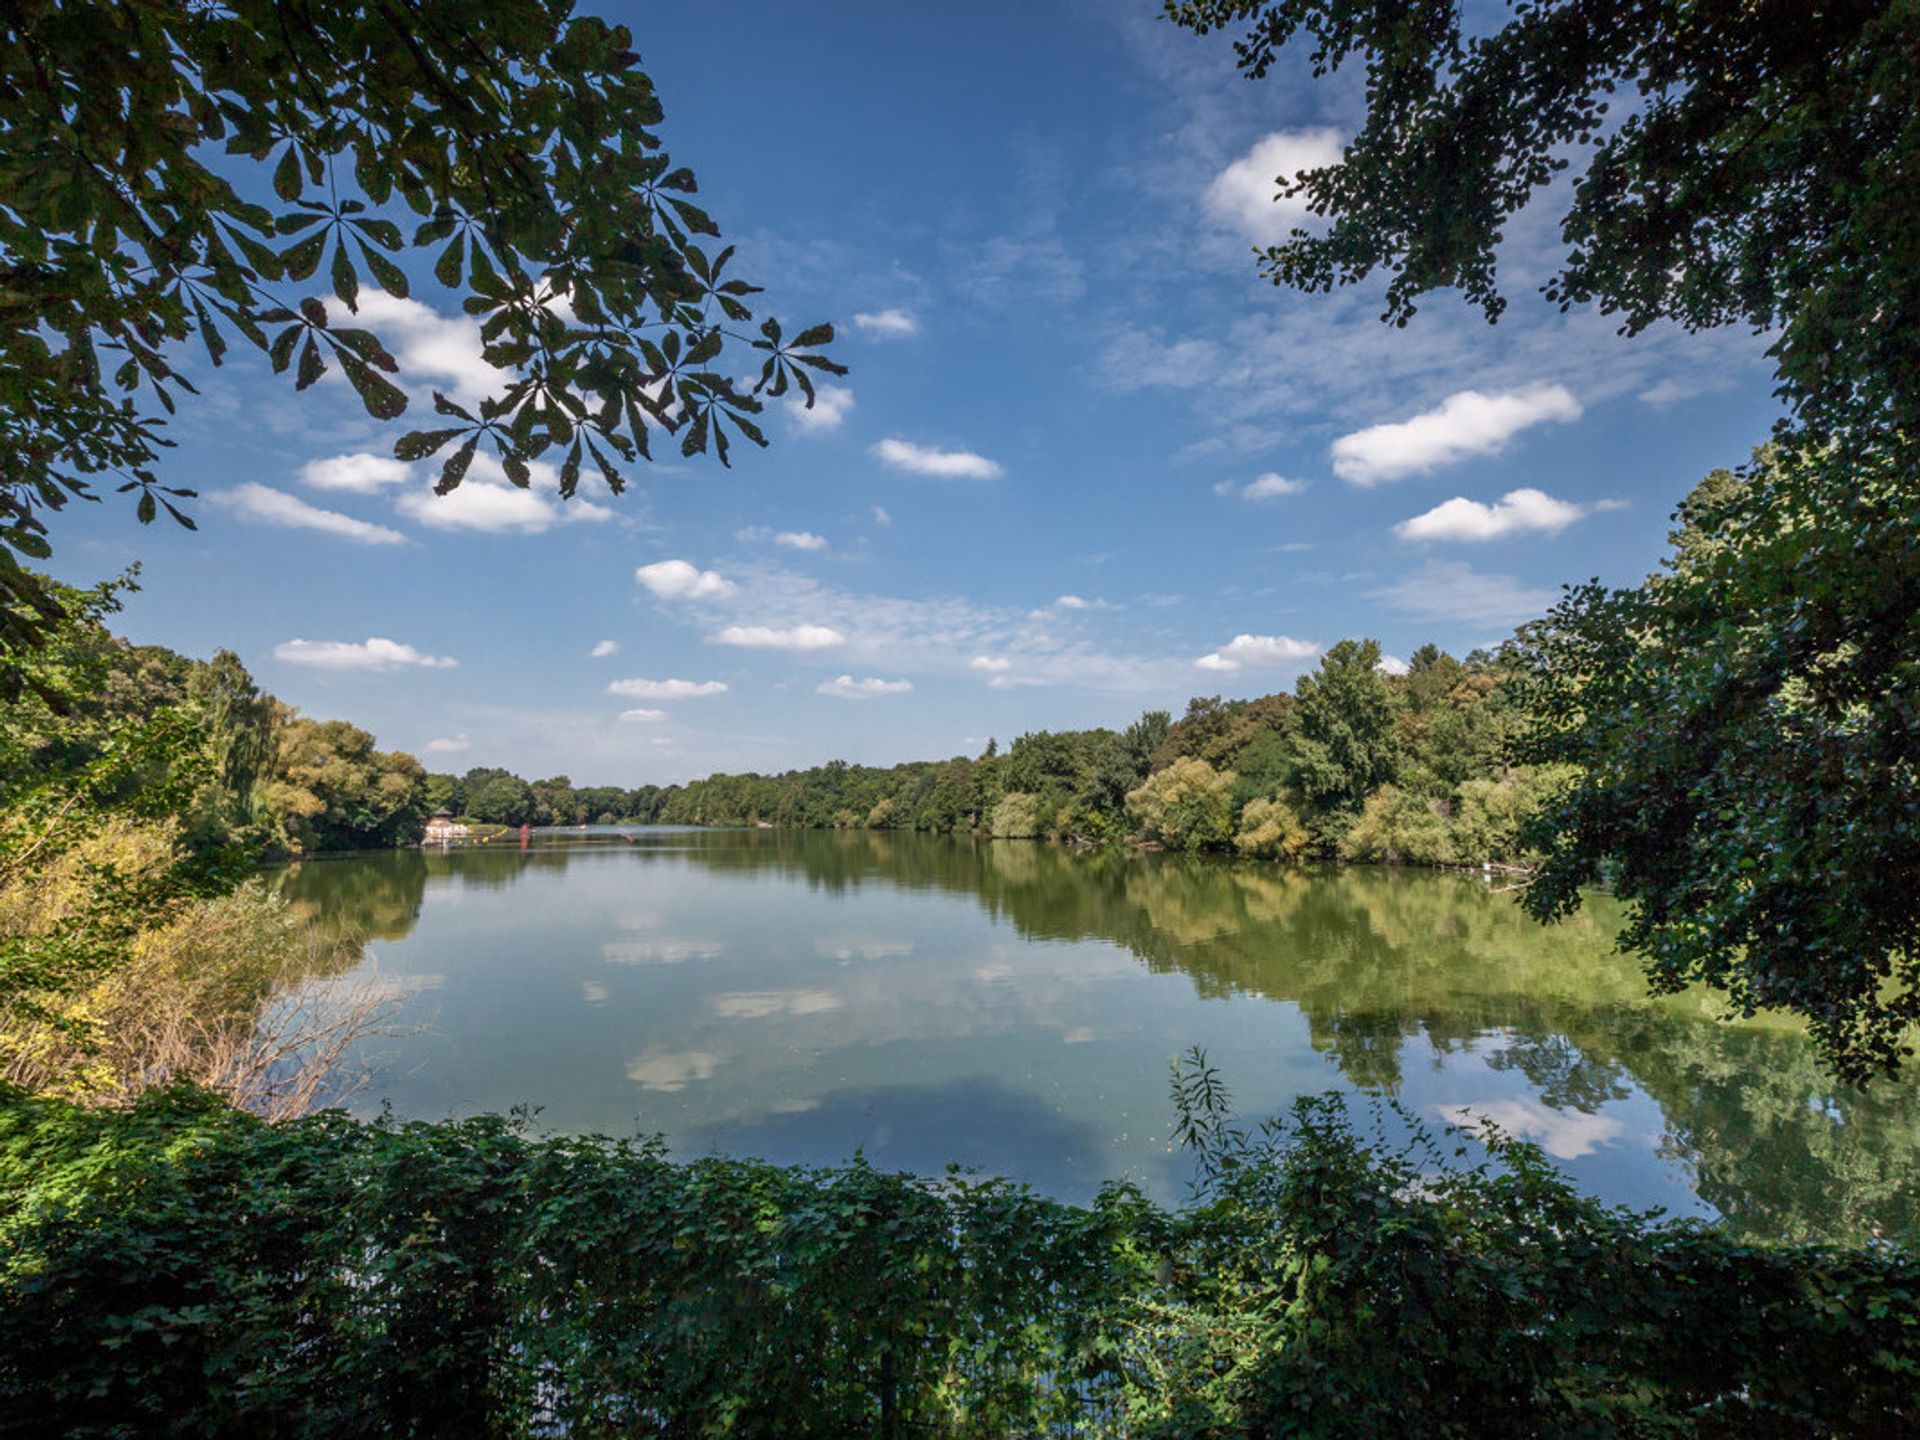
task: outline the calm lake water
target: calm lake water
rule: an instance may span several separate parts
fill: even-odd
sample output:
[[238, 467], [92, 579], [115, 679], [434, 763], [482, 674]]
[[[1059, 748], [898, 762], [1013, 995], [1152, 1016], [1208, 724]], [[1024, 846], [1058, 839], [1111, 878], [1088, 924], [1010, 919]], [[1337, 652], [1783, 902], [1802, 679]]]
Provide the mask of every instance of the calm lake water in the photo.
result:
[[1724, 1219], [1754, 1237], [1920, 1240], [1920, 1092], [1910, 1085], [1858, 1095], [1830, 1084], [1793, 1026], [1722, 1023], [1702, 996], [1649, 1001], [1636, 968], [1610, 951], [1619, 910], [1603, 895], [1567, 924], [1542, 930], [1478, 878], [1366, 868], [1307, 872], [1263, 864], [913, 835], [640, 829], [518, 838], [446, 852], [411, 851], [308, 862], [277, 873], [283, 894], [343, 931], [367, 937], [364, 964], [405, 991], [404, 1034], [380, 1039], [362, 1056], [374, 1073], [352, 1108], [427, 1119], [531, 1105], [551, 1130], [664, 1133], [681, 1156], [715, 1152], [824, 1164], [861, 1150], [878, 1166], [937, 1173], [954, 1161], [1078, 1201], [1120, 1175], [1171, 1201], [1184, 1196], [1189, 1166], [1169, 1142], [1168, 1061], [1191, 1044], [1206, 1046], [1248, 1118], [1284, 1111], [1294, 1097], [1337, 1087], [1357, 1097], [1387, 1097], [1429, 1122], [1471, 1110], [1541, 1145], [1584, 1188], [1610, 1200]]

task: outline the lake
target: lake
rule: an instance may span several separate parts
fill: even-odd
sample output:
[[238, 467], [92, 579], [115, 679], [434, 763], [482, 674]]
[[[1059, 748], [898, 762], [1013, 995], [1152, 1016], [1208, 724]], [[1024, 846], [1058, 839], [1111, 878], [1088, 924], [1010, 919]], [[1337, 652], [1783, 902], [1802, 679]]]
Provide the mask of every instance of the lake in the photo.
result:
[[1472, 1112], [1542, 1146], [1581, 1187], [1610, 1201], [1716, 1218], [1755, 1238], [1920, 1240], [1920, 1091], [1910, 1084], [1857, 1094], [1827, 1080], [1797, 1027], [1775, 1020], [1728, 1024], [1704, 995], [1649, 999], [1637, 968], [1611, 951], [1620, 909], [1603, 894], [1562, 926], [1539, 928], [1481, 877], [1373, 868], [1309, 870], [1252, 862], [887, 832], [730, 831], [609, 827], [462, 847], [325, 858], [275, 872], [280, 893], [331, 928], [365, 939], [362, 963], [401, 993], [400, 1033], [371, 1041], [358, 1057], [371, 1077], [349, 1108], [423, 1119], [536, 1106], [541, 1129], [664, 1134], [682, 1157], [715, 1152], [824, 1164], [861, 1152], [878, 1166], [939, 1174], [950, 1162], [1016, 1178], [1063, 1199], [1086, 1200], [1106, 1177], [1128, 1177], [1165, 1201], [1185, 1195], [1190, 1166], [1169, 1140], [1168, 1062], [1191, 1045], [1205, 1046], [1249, 1119], [1284, 1111], [1295, 1096], [1337, 1088], [1355, 1096], [1355, 1118], [1397, 1134], [1407, 1121], [1376, 1098], [1427, 1124]]

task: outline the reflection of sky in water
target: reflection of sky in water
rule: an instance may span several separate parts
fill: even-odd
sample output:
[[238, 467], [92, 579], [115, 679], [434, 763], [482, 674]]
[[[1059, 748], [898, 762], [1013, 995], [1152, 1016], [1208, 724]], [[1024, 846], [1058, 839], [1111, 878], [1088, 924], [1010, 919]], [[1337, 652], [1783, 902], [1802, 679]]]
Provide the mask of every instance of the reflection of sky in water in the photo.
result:
[[[1128, 1176], [1168, 1200], [1183, 1194], [1189, 1167], [1169, 1146], [1168, 1061], [1195, 1043], [1206, 1047], [1248, 1118], [1283, 1112], [1294, 1097], [1335, 1086], [1393, 1095], [1419, 1121], [1491, 1125], [1539, 1145], [1585, 1188], [1612, 1201], [1711, 1214], [1693, 1192], [1697, 1157], [1674, 1135], [1741, 1130], [1784, 1144], [1778, 1121], [1668, 1114], [1678, 1082], [1641, 1083], [1684, 1044], [1711, 1075], [1738, 1067], [1736, 1031], [1641, 999], [1633, 971], [1608, 958], [1597, 929], [1543, 931], [1444, 878], [1300, 880], [1269, 868], [1172, 869], [1153, 856], [1112, 871], [1039, 847], [982, 854], [950, 841], [912, 840], [953, 874], [910, 873], [895, 849], [849, 876], [825, 835], [748, 864], [684, 849], [604, 848], [532, 859], [499, 854], [434, 857], [411, 935], [375, 946], [382, 975], [416, 987], [425, 1033], [382, 1040], [378, 1082], [359, 1101], [423, 1117], [534, 1105], [551, 1129], [665, 1133], [680, 1154], [716, 1151], [826, 1164], [860, 1149], [877, 1165], [937, 1172], [954, 1162], [1083, 1200], [1106, 1178]], [[1796, 1091], [1793, 1124], [1844, 1131], [1845, 1117]], [[1715, 1155], [1709, 1168], [1733, 1193], [1765, 1190]]]

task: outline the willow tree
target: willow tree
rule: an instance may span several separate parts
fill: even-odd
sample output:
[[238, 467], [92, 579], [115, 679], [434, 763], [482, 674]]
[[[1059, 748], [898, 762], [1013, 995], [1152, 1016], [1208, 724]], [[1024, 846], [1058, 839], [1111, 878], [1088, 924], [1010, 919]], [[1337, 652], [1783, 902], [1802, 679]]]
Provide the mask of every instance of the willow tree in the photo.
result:
[[586, 467], [618, 493], [625, 470], [663, 433], [687, 456], [711, 450], [724, 463], [734, 438], [766, 443], [754, 420], [763, 394], [812, 393], [809, 370], [841, 371], [819, 351], [833, 331], [819, 324], [789, 336], [773, 317], [753, 326], [752, 285], [734, 276], [691, 170], [671, 159], [657, 131], [663, 109], [625, 28], [575, 14], [570, 0], [14, 0], [0, 15], [0, 673], [17, 690], [16, 655], [58, 617], [57, 599], [20, 564], [49, 556], [48, 513], [108, 489], [131, 495], [142, 523], [165, 511], [188, 526], [191, 490], [163, 475], [167, 419], [195, 393], [180, 356], [191, 343], [219, 366], [236, 346], [255, 351], [303, 392], [336, 366], [374, 419], [394, 421], [412, 404], [388, 347], [354, 317], [369, 284], [406, 298], [427, 272], [445, 299], [479, 321], [486, 359], [503, 370], [499, 392], [471, 407], [434, 392], [432, 422], [399, 437], [394, 454], [409, 462], [441, 455], [438, 491], [456, 488], [483, 446], [522, 487], [537, 456], [557, 458], [561, 494], [572, 495]]
[[1899, 1067], [1920, 1017], [1920, 301], [1920, 8], [1913, 0], [1517, 0], [1501, 15], [1454, 0], [1167, 0], [1166, 13], [1186, 29], [1236, 28], [1238, 67], [1260, 79], [1288, 46], [1306, 47], [1316, 78], [1350, 65], [1365, 69], [1366, 117], [1336, 164], [1276, 178], [1276, 189], [1321, 217], [1260, 257], [1273, 282], [1316, 292], [1384, 276], [1384, 319], [1404, 326], [1425, 294], [1456, 289], [1494, 321], [1504, 312], [1496, 252], [1510, 222], [1529, 203], [1557, 209], [1563, 253], [1542, 291], [1558, 307], [1597, 306], [1632, 334], [1664, 319], [1692, 329], [1741, 324], [1769, 334], [1785, 416], [1760, 459], [1684, 509], [1684, 543], [1664, 572], [1636, 589], [1579, 586], [1528, 636], [1534, 726], [1525, 758], [1579, 763], [1585, 774], [1546, 814], [1537, 834], [1549, 857], [1524, 902], [1542, 919], [1570, 913], [1584, 883], [1606, 873], [1633, 908], [1623, 939], [1662, 990], [1703, 980], [1726, 989], [1738, 1009], [1785, 1008], [1806, 1017], [1832, 1065], [1855, 1080]]

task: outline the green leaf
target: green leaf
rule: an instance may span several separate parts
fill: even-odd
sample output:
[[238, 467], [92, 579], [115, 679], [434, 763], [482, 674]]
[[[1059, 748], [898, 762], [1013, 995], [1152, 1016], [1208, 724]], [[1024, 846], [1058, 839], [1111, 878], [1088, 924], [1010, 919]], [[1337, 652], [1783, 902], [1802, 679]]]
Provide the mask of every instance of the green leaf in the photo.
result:
[[423, 459], [439, 450], [443, 445], [466, 432], [461, 429], [439, 429], [439, 430], [411, 432], [396, 442], [393, 453], [396, 459], [411, 463]]
[[435, 278], [443, 285], [450, 289], [458, 289], [461, 284], [466, 241], [464, 232], [456, 233], [434, 265]]
[[367, 218], [353, 222], [356, 229], [382, 249], [388, 251], [399, 251], [403, 245], [403, 238], [398, 226], [391, 221], [377, 218]]
[[273, 185], [276, 193], [283, 201], [295, 201], [302, 193], [302, 179], [297, 148], [291, 141], [287, 146], [273, 172]]
[[313, 384], [325, 373], [326, 364], [319, 347], [309, 334], [301, 351], [296, 381], [296, 391], [303, 391]]
[[280, 279], [284, 269], [278, 252], [246, 232], [237, 228], [227, 230], [227, 237], [242, 253], [261, 280], [272, 281]]
[[391, 260], [377, 250], [362, 244], [360, 248], [362, 257], [383, 291], [398, 298], [408, 298], [410, 291], [409, 283], [404, 271]]
[[404, 413], [408, 405], [408, 398], [405, 392], [382, 376], [370, 366], [346, 352], [339, 357], [348, 380], [359, 395], [367, 412], [378, 419], [392, 420]]
[[282, 251], [280, 258], [286, 278], [295, 281], [303, 281], [311, 277], [317, 268], [327, 243], [328, 235], [327, 230], [320, 230]]
[[199, 298], [195, 295], [192, 302], [200, 336], [207, 351], [210, 363], [216, 367], [220, 366], [227, 348], [227, 343]]
[[436, 494], [444, 495], [457, 488], [471, 464], [477, 449], [479, 438], [477, 434], [445, 462], [440, 479], [434, 487]]
[[341, 243], [334, 248], [331, 273], [334, 292], [347, 306], [350, 311], [357, 312], [357, 301], [359, 290], [359, 279], [345, 245]]
[[291, 362], [294, 350], [305, 331], [304, 327], [293, 325], [284, 330], [273, 340], [269, 353], [270, 362], [275, 373], [285, 372]]

